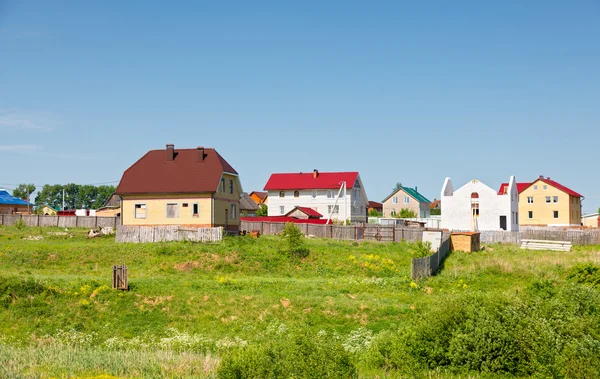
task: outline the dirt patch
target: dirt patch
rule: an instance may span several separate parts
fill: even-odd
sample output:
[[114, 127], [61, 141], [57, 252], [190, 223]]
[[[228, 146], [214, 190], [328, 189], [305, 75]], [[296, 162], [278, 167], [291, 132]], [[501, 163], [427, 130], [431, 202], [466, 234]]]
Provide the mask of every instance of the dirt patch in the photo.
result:
[[174, 268], [180, 271], [187, 272], [191, 271], [191, 270], [202, 267], [200, 263], [196, 261], [188, 261], [183, 263], [177, 264], [174, 265]]
[[291, 306], [291, 301], [288, 299], [282, 298], [281, 300], [280, 298], [281, 305], [282, 303], [283, 308], [287, 309], [288, 308]]

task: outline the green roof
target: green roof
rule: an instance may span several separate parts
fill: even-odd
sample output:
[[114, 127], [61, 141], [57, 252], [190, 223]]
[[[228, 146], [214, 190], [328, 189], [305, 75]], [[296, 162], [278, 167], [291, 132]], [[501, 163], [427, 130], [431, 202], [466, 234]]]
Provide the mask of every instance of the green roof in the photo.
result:
[[412, 197], [420, 203], [431, 203], [431, 201], [429, 200], [421, 194], [415, 189], [408, 187], [402, 187], [395, 191], [383, 200], [382, 202], [386, 201], [400, 190], [402, 190], [410, 196]]

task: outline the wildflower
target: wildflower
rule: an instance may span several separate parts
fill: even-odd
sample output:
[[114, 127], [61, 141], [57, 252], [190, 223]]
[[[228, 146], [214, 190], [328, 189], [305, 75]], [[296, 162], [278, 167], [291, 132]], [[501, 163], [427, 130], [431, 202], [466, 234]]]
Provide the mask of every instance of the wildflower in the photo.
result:
[[419, 286], [413, 281], [411, 281], [410, 286], [412, 288], [416, 288]]

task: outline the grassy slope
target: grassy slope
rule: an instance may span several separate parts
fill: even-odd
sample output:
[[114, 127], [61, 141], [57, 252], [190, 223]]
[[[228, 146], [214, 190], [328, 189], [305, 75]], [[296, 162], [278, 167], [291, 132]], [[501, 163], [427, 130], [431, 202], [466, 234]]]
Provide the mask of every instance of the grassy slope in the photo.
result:
[[[477, 254], [454, 253], [448, 258], [441, 275], [411, 285], [409, 245], [401, 243], [358, 243], [308, 239], [311, 254], [301, 261], [282, 254], [280, 237], [230, 238], [218, 245], [183, 243], [140, 245], [115, 244], [111, 238], [85, 239], [85, 230], [73, 230], [74, 238], [46, 234], [59, 229], [22, 229], [2, 227], [0, 231], [0, 289], [5, 293], [0, 310], [0, 335], [23, 344], [34, 342], [42, 345], [47, 335], [55, 336], [58, 330], [75, 330], [86, 335], [95, 335], [98, 343], [113, 337], [120, 339], [163, 337], [172, 335], [171, 329], [202, 336], [211, 350], [237, 338], [251, 343], [270, 338], [274, 325], [332, 331], [344, 335], [361, 327], [377, 332], [394, 329], [417, 318], [436, 302], [469, 292], [491, 292], [514, 293], [523, 289], [534, 279], [544, 278], [564, 280], [566, 270], [578, 262], [600, 262], [600, 254], [595, 247], [575, 248], [571, 253], [522, 251], [510, 246], [495, 245]], [[129, 268], [131, 291], [122, 293], [105, 289], [110, 283], [112, 265], [125, 262]], [[44, 240], [26, 241], [21, 237], [43, 235]], [[4, 347], [0, 354], [0, 361], [11, 355]], [[165, 370], [139, 372], [149, 377], [153, 371], [165, 376]], [[206, 357], [190, 355], [185, 359], [201, 361]], [[161, 365], [161, 358], [149, 357], [153, 365]], [[50, 370], [66, 376], [58, 366]], [[207, 374], [204, 370], [190, 376]]]

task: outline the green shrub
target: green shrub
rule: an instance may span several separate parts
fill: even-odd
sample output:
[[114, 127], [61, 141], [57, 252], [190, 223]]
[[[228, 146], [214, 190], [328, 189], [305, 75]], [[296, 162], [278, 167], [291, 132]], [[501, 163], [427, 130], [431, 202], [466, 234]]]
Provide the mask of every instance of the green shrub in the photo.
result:
[[282, 234], [285, 241], [287, 245], [287, 250], [290, 255], [297, 258], [303, 258], [309, 255], [309, 250], [306, 246], [304, 240], [304, 235], [298, 226], [292, 223], [286, 223], [283, 230]]
[[578, 283], [591, 285], [595, 286], [600, 284], [600, 266], [595, 265], [591, 263], [585, 263], [574, 266], [570, 271], [567, 277]]
[[317, 336], [306, 334], [292, 334], [288, 338], [271, 340], [260, 345], [254, 345], [244, 348], [230, 350], [224, 354], [217, 372], [217, 378], [358, 378], [357, 369], [352, 362], [349, 353], [345, 351], [342, 345], [324, 336]]
[[428, 256], [434, 253], [431, 249], [431, 243], [427, 241], [428, 242], [417, 241], [417, 242], [413, 244], [410, 248], [410, 252], [412, 257], [416, 258], [420, 258]]
[[15, 227], [20, 230], [21, 230], [26, 227], [24, 220], [21, 218], [19, 218], [15, 223]]

